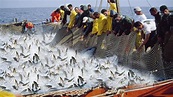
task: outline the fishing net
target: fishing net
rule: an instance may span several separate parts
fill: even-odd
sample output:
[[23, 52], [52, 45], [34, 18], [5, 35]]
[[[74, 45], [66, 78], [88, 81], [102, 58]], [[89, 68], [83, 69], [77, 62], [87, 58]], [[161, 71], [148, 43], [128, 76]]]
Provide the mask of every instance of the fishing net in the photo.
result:
[[126, 66], [130, 68], [136, 69], [140, 71], [148, 72], [148, 74], [153, 74], [157, 77], [161, 78], [165, 78], [165, 74], [163, 70], [164, 68], [163, 66], [161, 49], [158, 44], [155, 44], [155, 45], [152, 49], [147, 52], [143, 51], [140, 52], [134, 51], [135, 46], [136, 34], [135, 32], [131, 32], [131, 34], [127, 35], [123, 35], [118, 37], [113, 34], [108, 35], [104, 33], [100, 36], [95, 36], [91, 37], [89, 36], [81, 42], [80, 38], [82, 34], [82, 29], [73, 29], [71, 33], [66, 34], [65, 36], [61, 37], [63, 39], [59, 39], [60, 35], [59, 33], [65, 33], [65, 28], [64, 30], [60, 30], [60, 32], [57, 32], [57, 34], [53, 41], [52, 41], [54, 44], [63, 45], [73, 48], [75, 50], [79, 51], [79, 52], [87, 48], [96, 47], [97, 49], [95, 54], [93, 55], [96, 57], [104, 58], [114, 56], [112, 55], [117, 55], [118, 59], [120, 65]]

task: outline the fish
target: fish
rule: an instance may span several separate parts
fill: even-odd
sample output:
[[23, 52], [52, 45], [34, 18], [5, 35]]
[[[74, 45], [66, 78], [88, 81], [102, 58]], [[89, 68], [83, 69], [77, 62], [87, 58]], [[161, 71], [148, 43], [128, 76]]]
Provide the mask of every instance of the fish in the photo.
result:
[[68, 82], [69, 82], [73, 81], [75, 77], [73, 77], [73, 78], [68, 80]]
[[12, 58], [17, 62], [19, 62], [19, 60], [15, 57]]
[[28, 51], [30, 51], [31, 45], [28, 46]]
[[30, 56], [30, 54], [27, 55], [22, 58], [26, 58]]
[[53, 53], [53, 59], [56, 60], [56, 57]]
[[130, 77], [134, 77], [135, 75], [135, 73], [131, 70], [129, 70], [128, 75]]
[[29, 84], [29, 82], [24, 83], [21, 81], [19, 81], [19, 84], [22, 84], [22, 86], [25, 86]]
[[20, 80], [22, 81], [23, 79], [22, 75], [19, 73]]
[[13, 87], [12, 85], [13, 89], [18, 90], [18, 86], [17, 88], [14, 84]]
[[16, 55], [18, 59], [20, 58], [19, 54], [16, 50]]
[[19, 86], [19, 85], [16, 79], [14, 80], [15, 82], [15, 84], [18, 88]]
[[66, 78], [67, 76], [67, 75], [66, 71], [63, 70], [63, 72], [65, 75]]
[[63, 81], [62, 77], [60, 77], [61, 84], [62, 82], [64, 85], [64, 79]]
[[24, 49], [23, 46], [20, 45], [20, 50], [21, 48], [22, 53], [24, 53]]
[[52, 88], [52, 85], [48, 84], [44, 85], [48, 88]]
[[61, 61], [63, 61], [67, 59], [69, 57], [64, 57], [66, 58], [61, 58]]
[[71, 85], [66, 88], [68, 89], [75, 87], [73, 86], [75, 85]]
[[3, 57], [0, 58], [2, 59], [0, 60], [7, 61], [7, 58]]
[[107, 77], [111, 80], [113, 80], [113, 78], [111, 77]]
[[40, 77], [39, 78], [39, 74], [37, 74], [37, 81], [38, 81]]
[[61, 83], [58, 83], [59, 86], [63, 87], [65, 86]]
[[17, 40], [15, 38], [14, 43], [15, 44], [17, 44]]
[[41, 50], [40, 45], [38, 48], [38, 54]]
[[77, 63], [76, 59], [72, 56], [70, 60], [70, 64], [74, 64]]
[[1, 86], [0, 84], [0, 89], [6, 90], [6, 86]]
[[111, 75], [115, 78], [115, 77], [114, 73], [110, 70]]
[[6, 52], [5, 48], [0, 48], [0, 51]]
[[124, 70], [123, 72], [118, 75], [120, 76], [122, 75], [126, 72]]

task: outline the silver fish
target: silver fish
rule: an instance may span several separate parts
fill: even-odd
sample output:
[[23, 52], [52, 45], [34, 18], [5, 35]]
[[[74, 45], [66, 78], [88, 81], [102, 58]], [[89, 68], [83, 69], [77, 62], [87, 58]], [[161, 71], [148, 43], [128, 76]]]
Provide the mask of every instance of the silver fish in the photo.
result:
[[6, 86], [1, 86], [0, 84], [0, 88], [4, 90], [6, 89]]
[[49, 88], [52, 88], [52, 85], [48, 84], [44, 85]]
[[19, 62], [19, 60], [15, 57], [12, 58], [17, 62]]
[[23, 46], [20, 45], [20, 48], [23, 54], [24, 50]]
[[61, 83], [58, 83], [59, 86], [63, 87], [65, 86]]
[[7, 58], [2, 57], [0, 58], [4, 61], [7, 61]]
[[18, 90], [18, 86], [17, 88], [14, 84], [12, 87], [16, 90]]
[[38, 54], [41, 50], [40, 45], [38, 48]]

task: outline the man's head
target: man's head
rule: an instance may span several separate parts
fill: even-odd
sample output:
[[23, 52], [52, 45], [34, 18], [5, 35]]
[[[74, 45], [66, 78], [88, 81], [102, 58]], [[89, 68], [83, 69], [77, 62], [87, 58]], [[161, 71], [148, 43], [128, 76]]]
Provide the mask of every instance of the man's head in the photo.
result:
[[71, 10], [73, 9], [72, 3], [71, 5], [70, 3], [67, 7]]
[[160, 5], [160, 11], [163, 13], [165, 9], [168, 9], [166, 5], [162, 5], [161, 7]]
[[122, 15], [121, 15], [117, 13], [117, 14], [114, 15], [114, 19], [119, 22], [122, 18]]
[[115, 0], [107, 0], [108, 3], [115, 3]]
[[80, 9], [77, 7], [75, 7], [75, 11], [76, 13], [80, 13]]
[[103, 14], [106, 16], [108, 15], [108, 11], [106, 9], [102, 9], [101, 12]]
[[91, 9], [91, 5], [89, 3], [88, 5], [88, 9]]
[[95, 19], [96, 18], [99, 18], [100, 17], [100, 13], [96, 12], [95, 11], [93, 15]]
[[143, 28], [143, 24], [139, 21], [138, 21], [134, 23], [134, 27], [136, 27], [138, 29], [142, 29]]
[[135, 14], [140, 15], [142, 11], [143, 10], [139, 7], [135, 7], [134, 10]]
[[56, 13], [60, 13], [60, 9], [59, 8], [55, 10]]
[[59, 7], [61, 8], [59, 9], [64, 10], [65, 8], [65, 6], [63, 5]]
[[158, 10], [154, 7], [153, 7], [149, 10], [151, 15], [154, 16], [158, 13]]
[[162, 5], [161, 7], [160, 5], [160, 9], [161, 13], [166, 14], [164, 15], [168, 15], [170, 13], [166, 5]]

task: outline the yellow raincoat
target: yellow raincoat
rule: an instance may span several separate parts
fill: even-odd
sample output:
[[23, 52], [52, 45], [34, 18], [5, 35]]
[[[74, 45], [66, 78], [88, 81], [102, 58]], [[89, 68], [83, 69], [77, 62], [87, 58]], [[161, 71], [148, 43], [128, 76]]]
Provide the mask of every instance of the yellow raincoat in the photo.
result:
[[70, 16], [70, 20], [68, 25], [68, 29], [69, 27], [70, 29], [74, 26], [75, 20], [77, 14], [74, 9], [73, 11], [72, 9]]
[[98, 31], [98, 19], [94, 19], [93, 23], [92, 34], [96, 34]]
[[98, 31], [97, 35], [101, 35], [102, 33], [107, 31], [107, 17], [105, 15], [101, 14], [100, 15], [98, 19]]
[[117, 12], [117, 8], [116, 3], [110, 3], [109, 2], [110, 6], [109, 10], [113, 10], [113, 11]]
[[11, 93], [6, 91], [0, 90], [0, 97], [15, 97], [15, 95]]
[[107, 18], [107, 31], [112, 31], [112, 17], [110, 17], [110, 13], [109, 11]]
[[64, 17], [64, 10], [60, 10], [61, 18], [62, 20]]

